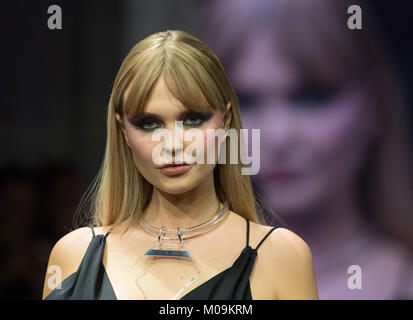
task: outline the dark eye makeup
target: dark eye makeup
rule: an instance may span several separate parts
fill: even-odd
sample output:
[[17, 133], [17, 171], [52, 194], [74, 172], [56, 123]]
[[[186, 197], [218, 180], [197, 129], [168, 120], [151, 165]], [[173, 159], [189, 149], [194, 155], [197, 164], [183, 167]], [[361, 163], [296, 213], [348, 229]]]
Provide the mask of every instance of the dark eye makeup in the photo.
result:
[[307, 85], [300, 88], [291, 93], [289, 97], [290, 101], [298, 106], [308, 108], [320, 108], [325, 106], [325, 103], [329, 102], [338, 92], [338, 89], [332, 86], [324, 85]]
[[247, 91], [238, 90], [237, 96], [239, 101], [240, 107], [241, 109], [245, 109], [245, 110], [249, 109], [258, 104], [259, 99], [252, 93], [246, 92]]
[[[156, 115], [148, 113], [144, 113], [136, 119], [131, 118], [133, 117], [128, 117], [128, 121], [137, 128], [147, 132], [150, 132], [163, 127], [164, 123], [161, 118]], [[214, 112], [209, 112], [205, 113], [188, 111], [183, 113], [177, 120], [179, 121], [183, 121], [183, 128], [190, 127], [195, 127], [200, 126], [207, 121], [213, 116]]]

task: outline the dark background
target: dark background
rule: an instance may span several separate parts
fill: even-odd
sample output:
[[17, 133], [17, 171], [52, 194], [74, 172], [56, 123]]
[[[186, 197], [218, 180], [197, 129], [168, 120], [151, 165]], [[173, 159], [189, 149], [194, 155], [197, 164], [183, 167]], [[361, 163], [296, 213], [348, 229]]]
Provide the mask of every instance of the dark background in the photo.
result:
[[[14, 1], [2, 2], [2, 62], [0, 120], [0, 212], [1, 216], [0, 243], [0, 298], [40, 299], [49, 254], [52, 247], [57, 240], [73, 228], [72, 218], [82, 195], [100, 167], [103, 157], [106, 135], [106, 109], [115, 75], [123, 59], [134, 44], [154, 32], [169, 29], [181, 29], [199, 36], [199, 22], [203, 1], [135, 1], [129, 0], [113, 1]], [[394, 48], [397, 61], [409, 101], [413, 100], [412, 61], [413, 56], [412, 21], [413, 5], [408, 1], [384, 1], [369, 1], [376, 9], [388, 39]], [[63, 30], [50, 30], [47, 26], [47, 8], [51, 5], [59, 5], [62, 9]], [[413, 113], [409, 107], [410, 119]]]

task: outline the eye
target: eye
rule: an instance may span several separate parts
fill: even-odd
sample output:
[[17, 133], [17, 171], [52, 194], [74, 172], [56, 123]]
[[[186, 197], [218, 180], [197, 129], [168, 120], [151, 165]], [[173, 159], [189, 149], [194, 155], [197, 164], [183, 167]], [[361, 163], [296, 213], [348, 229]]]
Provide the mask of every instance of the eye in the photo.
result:
[[203, 122], [203, 120], [201, 118], [197, 117], [193, 117], [191, 116], [186, 119], [183, 124], [186, 125], [197, 125]]
[[327, 86], [317, 85], [309, 85], [311, 86], [306, 86], [299, 89], [294, 92], [290, 95], [290, 101], [300, 107], [308, 107], [315, 108], [324, 107], [326, 103], [330, 101], [334, 97], [337, 92], [335, 88]]
[[184, 121], [183, 122], [183, 126], [197, 126], [201, 125], [206, 121], [210, 119], [213, 115], [212, 111], [211, 113], [205, 113], [207, 114], [199, 113], [192, 113], [186, 116]]
[[155, 121], [149, 120], [146, 121], [142, 124], [142, 128], [148, 130], [150, 130], [160, 127], [159, 123]]
[[154, 130], [162, 127], [161, 123], [157, 120], [152, 118], [144, 118], [136, 121], [132, 121], [132, 124], [138, 128], [145, 131], [152, 131]]
[[253, 94], [239, 90], [237, 94], [240, 107], [243, 110], [249, 110], [253, 108], [254, 106], [258, 104], [258, 100]]

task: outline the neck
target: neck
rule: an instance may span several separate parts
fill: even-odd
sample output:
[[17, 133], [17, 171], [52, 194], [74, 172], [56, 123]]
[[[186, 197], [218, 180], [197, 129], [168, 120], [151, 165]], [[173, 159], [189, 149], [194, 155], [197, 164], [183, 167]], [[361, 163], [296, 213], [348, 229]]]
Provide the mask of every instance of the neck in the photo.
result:
[[211, 218], [217, 211], [220, 207], [220, 202], [216, 194], [214, 185], [213, 172], [212, 174], [199, 185], [193, 189], [184, 193], [178, 194], [174, 194], [166, 193], [159, 189], [154, 187], [151, 199], [144, 211], [145, 218], [146, 222], [154, 226], [163, 226], [168, 229], [185, 228], [199, 224]]

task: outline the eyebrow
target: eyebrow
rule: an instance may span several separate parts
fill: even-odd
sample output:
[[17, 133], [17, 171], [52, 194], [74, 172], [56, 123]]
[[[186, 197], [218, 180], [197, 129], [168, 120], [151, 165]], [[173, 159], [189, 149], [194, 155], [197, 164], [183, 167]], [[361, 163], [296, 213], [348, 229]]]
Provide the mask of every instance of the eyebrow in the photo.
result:
[[[154, 113], [147, 112], [143, 112], [139, 114], [137, 118], [139, 119], [144, 117], [148, 117], [161, 118], [161, 115]], [[129, 114], [128, 116], [131, 118], [132, 118]]]
[[[162, 115], [150, 112], [143, 112], [137, 117], [138, 118], [133, 120], [138, 120], [147, 117], [158, 118], [162, 119]], [[204, 114], [203, 112], [199, 112], [188, 110], [179, 112], [178, 119], [181, 119], [191, 114]], [[133, 117], [129, 115], [126, 116], [130, 119], [133, 119]], [[212, 113], [213, 113], [212, 109], [211, 112]]]

